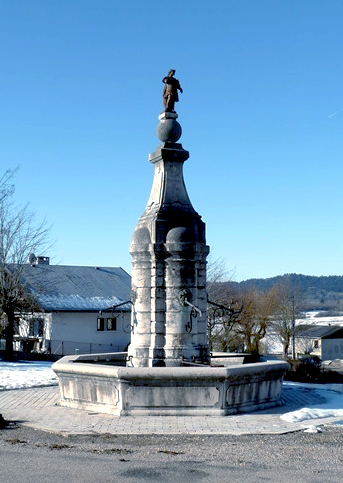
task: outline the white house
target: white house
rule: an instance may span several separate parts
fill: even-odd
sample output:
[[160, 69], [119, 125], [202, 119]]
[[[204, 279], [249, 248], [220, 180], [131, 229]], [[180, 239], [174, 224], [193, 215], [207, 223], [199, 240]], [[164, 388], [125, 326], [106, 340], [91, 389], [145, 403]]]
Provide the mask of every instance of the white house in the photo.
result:
[[50, 265], [48, 257], [35, 257], [31, 262], [23, 267], [23, 282], [27, 290], [34, 298], [41, 310], [20, 320], [18, 333], [15, 337], [17, 349], [33, 349], [58, 355], [74, 354], [76, 350], [80, 353], [114, 352], [126, 350], [131, 338], [131, 306], [130, 302], [131, 276], [120, 267], [99, 267]]
[[296, 326], [296, 353], [306, 353], [319, 356], [321, 360], [343, 359], [343, 327], [337, 325], [333, 326], [327, 325], [304, 325], [306, 324]]

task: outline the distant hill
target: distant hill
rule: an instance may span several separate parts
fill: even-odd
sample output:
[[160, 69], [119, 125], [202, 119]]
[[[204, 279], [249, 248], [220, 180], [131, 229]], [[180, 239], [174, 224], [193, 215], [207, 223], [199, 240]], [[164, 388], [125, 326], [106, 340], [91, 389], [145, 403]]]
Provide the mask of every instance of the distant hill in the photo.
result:
[[240, 289], [247, 290], [254, 288], [265, 293], [275, 285], [281, 283], [287, 283], [295, 289], [301, 294], [301, 310], [328, 310], [343, 311], [343, 276], [311, 276], [299, 274], [286, 274], [265, 279], [251, 279], [240, 282], [224, 282], [234, 290]]
[[343, 293], [343, 276], [311, 276], [299, 274], [286, 274], [265, 279], [251, 279], [237, 283], [242, 287], [250, 288], [254, 287], [262, 291], [268, 290], [277, 283], [284, 282], [288, 283], [303, 290], [307, 290], [313, 288]]

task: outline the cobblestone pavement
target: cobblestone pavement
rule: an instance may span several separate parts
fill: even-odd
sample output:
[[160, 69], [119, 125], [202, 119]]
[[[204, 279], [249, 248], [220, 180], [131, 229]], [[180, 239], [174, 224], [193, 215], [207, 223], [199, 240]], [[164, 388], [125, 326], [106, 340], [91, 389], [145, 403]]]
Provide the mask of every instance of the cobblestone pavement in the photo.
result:
[[157, 434], [230, 435], [257, 434], [280, 434], [299, 430], [312, 425], [323, 425], [335, 423], [341, 418], [334, 417], [324, 418], [298, 423], [290, 423], [279, 418], [281, 414], [304, 407], [318, 406], [326, 401], [317, 391], [306, 388], [291, 386], [284, 388], [282, 398], [283, 405], [279, 407], [243, 414], [221, 417], [188, 416], [184, 417], [176, 416], [122, 417], [75, 409], [66, 408], [58, 406], [59, 396], [59, 389], [56, 385], [49, 387], [0, 391], [0, 412], [7, 421], [16, 421], [34, 428], [56, 433], [69, 434], [105, 433], [116, 434]]

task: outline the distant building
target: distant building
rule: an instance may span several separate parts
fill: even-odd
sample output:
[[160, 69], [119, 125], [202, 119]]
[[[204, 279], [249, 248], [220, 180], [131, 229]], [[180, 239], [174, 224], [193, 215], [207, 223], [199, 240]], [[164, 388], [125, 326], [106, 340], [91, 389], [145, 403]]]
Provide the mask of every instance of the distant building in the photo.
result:
[[343, 327], [336, 325], [298, 325], [296, 328], [296, 353], [316, 355], [323, 361], [328, 360], [343, 359]]
[[131, 336], [131, 307], [130, 302], [131, 276], [120, 267], [99, 267], [50, 265], [48, 257], [30, 257], [30, 264], [24, 266], [22, 280], [28, 293], [32, 295], [38, 306], [39, 310], [20, 319], [18, 331], [15, 337], [16, 349], [35, 350], [60, 355], [75, 354], [76, 349], [81, 353], [88, 353], [124, 351], [130, 342]]

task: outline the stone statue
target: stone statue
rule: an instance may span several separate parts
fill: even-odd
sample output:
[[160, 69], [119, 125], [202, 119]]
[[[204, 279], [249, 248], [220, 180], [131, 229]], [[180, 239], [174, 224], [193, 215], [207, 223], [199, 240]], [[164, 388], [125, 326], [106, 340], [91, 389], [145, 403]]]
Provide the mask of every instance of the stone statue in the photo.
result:
[[174, 108], [175, 102], [179, 102], [178, 90], [182, 93], [183, 91], [178, 80], [174, 78], [175, 70], [171, 69], [166, 77], [164, 77], [162, 81], [165, 85], [163, 92], [163, 101], [165, 112], [175, 112]]

